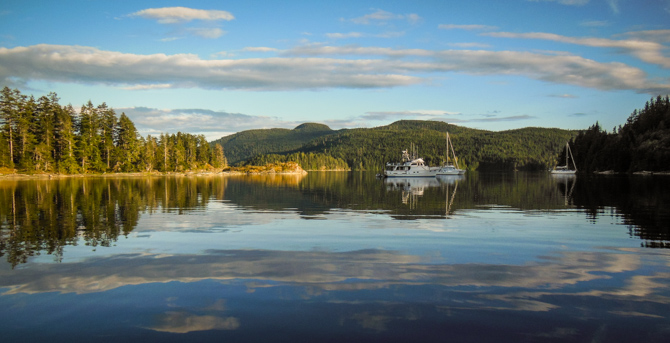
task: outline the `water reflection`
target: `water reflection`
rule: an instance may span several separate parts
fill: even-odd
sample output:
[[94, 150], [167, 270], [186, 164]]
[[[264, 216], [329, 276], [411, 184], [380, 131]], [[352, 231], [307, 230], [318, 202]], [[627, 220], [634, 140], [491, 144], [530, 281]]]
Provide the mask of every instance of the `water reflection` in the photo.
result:
[[[48, 294], [74, 294], [96, 296], [96, 303], [115, 303], [120, 293], [128, 296], [134, 305], [152, 303], [149, 313], [140, 305], [138, 323], [129, 323], [155, 332], [183, 334], [215, 330], [220, 340], [222, 331], [241, 331], [257, 340], [266, 340], [281, 327], [286, 338], [297, 339], [309, 328], [320, 328], [313, 338], [334, 333], [368, 335], [372, 332], [377, 340], [404, 341], [408, 333], [424, 341], [441, 341], [446, 337], [456, 337], [453, 331], [444, 331], [445, 326], [458, 332], [458, 326], [466, 323], [475, 330], [460, 333], [479, 340], [528, 341], [528, 335], [544, 336], [560, 328], [569, 329], [571, 341], [592, 340], [601, 323], [608, 323], [608, 330], [601, 335], [605, 341], [628, 341], [631, 335], [653, 334], [651, 341], [663, 341], [667, 336], [662, 327], [668, 316], [670, 276], [667, 265], [657, 272], [640, 273], [645, 267], [641, 258], [632, 251], [586, 252], [569, 251], [546, 256], [544, 260], [519, 265], [487, 263], [428, 263], [420, 256], [394, 251], [369, 249], [343, 252], [247, 250], [214, 250], [201, 254], [166, 256], [143, 254], [91, 259], [77, 263], [41, 265], [15, 273], [0, 269], [0, 287], [6, 289], [2, 297]], [[80, 315], [70, 315], [75, 330], [82, 319]]]
[[0, 181], [0, 252], [8, 262], [0, 262], [0, 332], [4, 341], [127, 341], [222, 341], [271, 341], [278, 337], [288, 341], [442, 341], [446, 339], [478, 341], [667, 341], [670, 335], [667, 324], [670, 295], [670, 250], [648, 248], [668, 246], [668, 186], [654, 178], [556, 178], [546, 174], [473, 174], [425, 179], [378, 179], [367, 173], [312, 173], [306, 176], [95, 178]]
[[386, 213], [396, 219], [443, 219], [471, 209], [506, 207], [530, 211], [583, 210], [592, 222], [607, 216], [621, 217], [630, 230], [630, 235], [642, 239], [642, 245], [648, 247], [667, 247], [670, 239], [670, 186], [662, 180], [649, 177], [562, 177], [558, 178], [547, 174], [503, 174], [444, 176], [436, 178], [396, 178], [377, 180], [370, 173], [314, 173], [307, 176], [290, 175], [213, 177], [95, 178], [71, 178], [55, 180], [0, 181], [0, 256], [5, 256], [13, 266], [26, 262], [30, 256], [46, 253], [60, 260], [65, 246], [83, 244], [93, 247], [108, 247], [135, 228], [142, 214], [165, 213], [186, 214], [206, 210], [211, 201], [224, 201], [249, 210], [286, 212], [294, 211], [306, 219], [320, 218], [338, 209]]
[[644, 240], [643, 245], [649, 247], [668, 248], [668, 242], [670, 238], [670, 215], [668, 210], [670, 206], [670, 184], [668, 177], [660, 176], [627, 177], [623, 176], [608, 176], [606, 177], [581, 177], [577, 179], [574, 195], [574, 202], [577, 207], [584, 210], [592, 221], [596, 221], [600, 217], [611, 215], [607, 209], [611, 209], [623, 218], [624, 223], [629, 226], [631, 235]]
[[[522, 265], [428, 263], [421, 256], [386, 250], [368, 249], [342, 252], [255, 250], [210, 250], [200, 254], [173, 255], [141, 254], [129, 254], [90, 259], [79, 263], [66, 263], [27, 269], [18, 274], [2, 271], [1, 287], [7, 287], [5, 294], [61, 292], [65, 291], [79, 294], [109, 291], [123, 286], [178, 281], [187, 283], [208, 280], [250, 279], [256, 281], [245, 285], [247, 291], [290, 284], [304, 288], [301, 297], [313, 297], [329, 291], [374, 290], [404, 285], [439, 285], [453, 287], [543, 288], [538, 294], [551, 293], [582, 283], [608, 279], [613, 275], [637, 270], [640, 266], [640, 257], [634, 254], [622, 254], [618, 251], [606, 252], [567, 252], [545, 257], [543, 260]], [[631, 279], [624, 289], [615, 291], [621, 295], [650, 296], [654, 294], [670, 303], [665, 291], [668, 274]], [[517, 308], [525, 304], [513, 302], [511, 298], [509, 306]], [[437, 297], [434, 301], [451, 301]], [[662, 283], [648, 281], [658, 278]], [[479, 297], [478, 292], [473, 292], [472, 297]], [[106, 268], [98, 268], [103, 263]], [[533, 298], [526, 293], [525, 298]]]

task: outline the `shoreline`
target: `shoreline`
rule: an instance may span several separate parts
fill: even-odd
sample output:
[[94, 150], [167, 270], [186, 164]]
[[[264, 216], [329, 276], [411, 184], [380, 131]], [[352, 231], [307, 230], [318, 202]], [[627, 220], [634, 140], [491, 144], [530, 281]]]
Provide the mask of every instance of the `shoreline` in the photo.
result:
[[135, 172], [123, 173], [83, 174], [26, 174], [20, 173], [4, 174], [0, 174], [0, 180], [23, 179], [55, 179], [78, 178], [99, 178], [132, 177], [163, 177], [170, 176], [181, 177], [204, 176], [227, 176], [250, 175], [303, 175], [309, 173], [303, 170], [301, 171], [273, 172], [273, 171], [252, 172], [234, 171], [205, 171], [183, 172]]

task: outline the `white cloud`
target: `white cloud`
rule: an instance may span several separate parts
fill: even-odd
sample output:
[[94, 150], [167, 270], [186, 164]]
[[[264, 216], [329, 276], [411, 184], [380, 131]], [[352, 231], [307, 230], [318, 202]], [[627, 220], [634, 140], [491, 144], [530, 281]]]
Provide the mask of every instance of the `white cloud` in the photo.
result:
[[374, 35], [374, 37], [381, 38], [394, 38], [403, 37], [405, 34], [406, 33], [402, 31], [399, 31], [395, 32], [386, 32]]
[[363, 34], [359, 32], [351, 32], [347, 33], [325, 33], [328, 38], [334, 39], [353, 38], [359, 38], [363, 36]]
[[[196, 20], [213, 22], [224, 21], [229, 21], [235, 19], [233, 15], [227, 11], [215, 10], [205, 10], [182, 7], [166, 7], [162, 8], [152, 8], [139, 11], [128, 15], [131, 17], [140, 17], [148, 19], [155, 19], [161, 24], [179, 25]], [[225, 31], [217, 27], [190, 27], [179, 30], [184, 34], [188, 34], [207, 39], [215, 39], [225, 34]], [[170, 41], [179, 39], [175, 37], [169, 37], [161, 41]]]
[[603, 27], [608, 26], [611, 24], [609, 22], [605, 21], [600, 21], [593, 20], [589, 21], [585, 21], [579, 24], [582, 26], [589, 27]]
[[557, 34], [536, 32], [530, 33], [493, 32], [483, 34], [494, 37], [549, 40], [565, 43], [594, 47], [613, 48], [621, 49], [627, 52], [645, 62], [658, 65], [666, 68], [670, 68], [670, 58], [662, 54], [666, 47], [656, 42], [639, 40], [615, 40], [603, 38], [582, 38], [563, 36]]
[[456, 112], [452, 112], [441, 110], [408, 110], [406, 111], [382, 111], [366, 112], [365, 115], [361, 116], [361, 119], [368, 120], [393, 120], [396, 118], [411, 118], [409, 117], [420, 119], [433, 119], [436, 117], [441, 117], [449, 115], [459, 115], [462, 113]]
[[438, 25], [439, 30], [440, 29], [449, 30], [455, 29], [466, 30], [497, 30], [498, 28], [494, 26], [482, 25], [475, 25], [477, 24], [469, 25], [465, 25], [445, 24], [442, 24]]
[[37, 80], [134, 86], [171, 83], [175, 87], [182, 88], [272, 90], [336, 88], [371, 88], [405, 86], [422, 82], [419, 77], [404, 74], [401, 70], [396, 72], [393, 67], [384, 61], [366, 60], [352, 60], [321, 58], [256, 58], [233, 60], [226, 59], [204, 60], [192, 54], [167, 55], [163, 54], [141, 55], [99, 50], [91, 47], [51, 45], [43, 45], [0, 49], [0, 80]]
[[514, 116], [498, 117], [494, 116], [480, 119], [474, 119], [463, 121], [460, 122], [497, 122], [506, 121], [504, 122], [511, 121], [519, 121], [531, 119], [535, 119], [536, 117], [535, 116], [525, 115], [518, 115]]
[[656, 42], [659, 43], [670, 43], [670, 30], [666, 29], [667, 30], [656, 30], [636, 31], [628, 32], [623, 35], [628, 36], [633, 39]]
[[145, 9], [131, 14], [128, 16], [136, 16], [151, 19], [156, 19], [159, 23], [168, 24], [187, 22], [194, 20], [213, 21], [218, 21], [222, 20], [229, 21], [235, 19], [233, 15], [230, 12], [218, 10], [205, 10], [182, 7], [166, 7], [162, 8], [155, 8]]
[[356, 24], [361, 24], [366, 25], [375, 23], [379, 24], [394, 20], [407, 20], [409, 23], [414, 24], [419, 22], [423, 19], [418, 15], [413, 13], [411, 14], [396, 14], [379, 9], [374, 12], [357, 18], [350, 19], [350, 21]]
[[235, 56], [235, 54], [230, 52], [225, 51], [221, 51], [210, 55], [213, 59], [229, 57]]
[[175, 41], [184, 38], [182, 37], [168, 37], [166, 38], [160, 39], [160, 41], [165, 42]]
[[246, 47], [242, 50], [244, 51], [253, 52], [274, 52], [279, 50], [275, 48], [265, 47]]
[[475, 43], [471, 42], [472, 43], [449, 43], [448, 45], [453, 47], [470, 49], [477, 48], [488, 48], [492, 47], [488, 44], [479, 43]]
[[337, 39], [360, 38], [364, 37], [385, 38], [396, 38], [404, 36], [406, 32], [399, 31], [401, 32], [386, 32], [378, 34], [364, 34], [359, 32], [339, 33], [326, 33], [326, 37], [333, 39]]
[[152, 84], [148, 85], [138, 85], [123, 87], [123, 89], [130, 90], [142, 90], [163, 89], [167, 89], [172, 88], [172, 84]]
[[573, 98], [577, 98], [579, 97], [573, 94], [563, 93], [565, 94], [553, 94], [549, 95], [549, 97], [562, 98], [569, 99]]
[[391, 121], [401, 119], [436, 120], [451, 123], [481, 123], [500, 122], [521, 121], [535, 119], [535, 116], [527, 115], [519, 115], [498, 117], [499, 111], [487, 114], [469, 115], [464, 115], [463, 113], [440, 110], [410, 110], [406, 111], [383, 111], [367, 112], [358, 118], [359, 120], [382, 121]]
[[606, 2], [607, 2], [614, 13], [619, 13], [619, 0], [606, 0]]
[[[532, 2], [556, 2], [563, 5], [578, 6], [583, 6], [589, 3], [591, 0], [526, 0]], [[612, 11], [616, 14], [620, 13], [619, 6], [619, 0], [604, 0], [609, 6]]]
[[225, 31], [224, 31], [219, 28], [191, 28], [187, 29], [187, 31], [192, 34], [198, 36], [202, 38], [211, 39], [217, 38], [225, 34]]

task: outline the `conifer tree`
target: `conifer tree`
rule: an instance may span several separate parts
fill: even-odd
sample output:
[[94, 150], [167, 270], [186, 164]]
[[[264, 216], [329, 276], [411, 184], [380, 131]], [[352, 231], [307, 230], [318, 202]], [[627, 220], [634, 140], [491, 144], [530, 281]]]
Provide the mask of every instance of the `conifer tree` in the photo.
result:
[[18, 120], [20, 109], [21, 95], [19, 91], [15, 89], [13, 90], [5, 86], [0, 94], [0, 125], [2, 126], [3, 140], [3, 148], [6, 148], [6, 152], [2, 157], [2, 166], [9, 168], [14, 168], [15, 166], [14, 160], [15, 138], [16, 123]]
[[125, 172], [133, 171], [140, 155], [140, 143], [137, 131], [132, 121], [123, 113], [122, 113], [117, 124], [115, 132], [117, 152], [117, 164], [114, 168]]
[[100, 117], [99, 123], [98, 121], [100, 136], [100, 147], [101, 157], [106, 166], [106, 170], [110, 170], [115, 165], [115, 161], [113, 161], [113, 156], [115, 155], [114, 130], [117, 124], [117, 119], [115, 111], [108, 107], [104, 102], [96, 108]]
[[54, 128], [55, 148], [55, 157], [58, 167], [58, 172], [62, 173], [71, 174], [79, 172], [79, 166], [76, 159], [75, 152], [76, 147], [75, 124], [75, 109], [70, 105], [60, 108], [56, 114], [56, 119]]
[[157, 155], [159, 151], [158, 144], [158, 140], [150, 135], [148, 135], [144, 142], [140, 157], [140, 164], [143, 171], [150, 172], [157, 166]]
[[82, 106], [76, 122], [76, 126], [78, 133], [78, 138], [76, 148], [77, 159], [83, 172], [104, 170], [104, 165], [102, 162], [99, 146], [100, 138], [98, 132], [99, 122], [99, 117], [98, 112], [90, 100], [87, 104]]

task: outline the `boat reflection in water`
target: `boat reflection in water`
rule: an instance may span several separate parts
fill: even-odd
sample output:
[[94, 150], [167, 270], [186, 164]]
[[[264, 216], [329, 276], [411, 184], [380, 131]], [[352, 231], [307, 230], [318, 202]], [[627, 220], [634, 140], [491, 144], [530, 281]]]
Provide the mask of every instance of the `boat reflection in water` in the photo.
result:
[[459, 175], [437, 175], [436, 178], [440, 184], [446, 184], [451, 185], [458, 184], [459, 181], [465, 180], [465, 176], [461, 174], [457, 174]]
[[552, 171], [551, 176], [552, 180], [559, 186], [564, 195], [564, 205], [566, 206], [570, 205], [576, 182], [576, 175], [573, 173], [553, 173]]
[[[403, 205], [409, 205], [409, 209], [414, 210], [418, 209], [419, 198], [423, 196], [430, 189], [440, 192], [444, 191], [446, 200], [444, 204], [445, 210], [445, 214], [439, 217], [449, 217], [452, 212], [452, 208], [459, 182], [465, 179], [465, 175], [439, 175], [435, 177], [414, 178], [388, 178], [384, 179], [387, 192], [400, 191]], [[427, 197], [426, 202], [433, 202], [437, 199], [434, 197]], [[422, 207], [430, 207], [426, 204]], [[443, 205], [437, 204], [440, 208]]]
[[[450, 214], [453, 213], [452, 209], [454, 201], [458, 187], [459, 182], [465, 179], [465, 176], [461, 174], [454, 174], [450, 175], [437, 175], [436, 178], [440, 183], [446, 185], [446, 201], [445, 216], [450, 219]], [[450, 191], [451, 186], [453, 186], [453, 191]]]
[[417, 198], [423, 196], [426, 189], [432, 187], [440, 187], [440, 182], [435, 177], [407, 178], [386, 178], [384, 181], [387, 186], [387, 191], [398, 190], [402, 191], [402, 203], [412, 205], [416, 203]]

